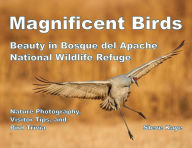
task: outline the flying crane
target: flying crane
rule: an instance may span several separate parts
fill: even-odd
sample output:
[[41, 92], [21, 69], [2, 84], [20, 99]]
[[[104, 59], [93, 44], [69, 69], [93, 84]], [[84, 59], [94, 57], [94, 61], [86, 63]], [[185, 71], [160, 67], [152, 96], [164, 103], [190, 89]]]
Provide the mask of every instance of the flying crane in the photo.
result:
[[101, 108], [107, 111], [118, 110], [120, 111], [120, 114], [126, 126], [130, 139], [134, 140], [133, 139], [133, 136], [130, 131], [127, 124], [123, 113], [121, 109], [121, 103], [126, 108], [136, 113], [145, 119], [146, 118], [143, 113], [140, 112], [127, 106], [125, 103], [126, 102], [130, 92], [130, 88], [131, 84], [135, 83], [138, 87], [138, 83], [137, 81], [149, 72], [154, 68], [168, 59], [180, 53], [181, 50], [179, 50], [184, 44], [184, 40], [178, 47], [167, 54], [159, 57], [149, 62], [144, 64], [139, 67], [134, 69], [128, 73], [127, 74], [119, 75], [105, 81], [98, 81], [76, 82], [52, 82], [40, 77], [36, 77], [37, 80], [42, 83], [37, 84], [33, 84], [37, 86], [35, 89], [36, 93], [44, 93], [52, 95], [62, 96], [64, 98], [70, 98], [91, 99], [95, 99], [102, 100], [102, 103], [100, 105]]

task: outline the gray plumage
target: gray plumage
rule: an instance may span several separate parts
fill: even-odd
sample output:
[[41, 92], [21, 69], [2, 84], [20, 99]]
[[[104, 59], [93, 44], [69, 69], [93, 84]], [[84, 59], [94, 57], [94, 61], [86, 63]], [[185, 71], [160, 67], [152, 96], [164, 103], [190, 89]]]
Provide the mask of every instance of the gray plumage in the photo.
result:
[[125, 105], [125, 103], [130, 92], [130, 88], [131, 84], [136, 83], [138, 86], [137, 81], [139, 79], [145, 75], [154, 68], [165, 61], [173, 56], [178, 54], [180, 52], [179, 50], [184, 44], [184, 40], [178, 47], [167, 54], [142, 65], [139, 67], [131, 71], [127, 74], [117, 76], [112, 78], [105, 81], [99, 81], [77, 82], [64, 82], [60, 83], [56, 82], [51, 82], [42, 78], [35, 78], [39, 81], [43, 83], [39, 84], [33, 84], [39, 87], [35, 88], [36, 92], [39, 93], [44, 93], [48, 94], [61, 96], [65, 98], [70, 98], [91, 99], [99, 99], [103, 101], [100, 105], [101, 108], [108, 111], [115, 110], [120, 110], [121, 116], [122, 116], [127, 128], [130, 138], [133, 139], [133, 137], [128, 127], [123, 114], [121, 110], [120, 109], [120, 104], [123, 103], [123, 106], [137, 113], [144, 118], [146, 117], [142, 114], [142, 113], [130, 108], [129, 107]]

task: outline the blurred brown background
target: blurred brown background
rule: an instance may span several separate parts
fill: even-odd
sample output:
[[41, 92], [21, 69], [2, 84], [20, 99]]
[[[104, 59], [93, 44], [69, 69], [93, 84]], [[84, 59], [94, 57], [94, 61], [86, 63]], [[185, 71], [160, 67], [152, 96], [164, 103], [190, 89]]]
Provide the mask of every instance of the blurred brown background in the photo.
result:
[[[51, 147], [56, 141], [62, 146], [64, 133], [62, 134], [59, 129], [53, 130], [54, 128], [42, 133], [30, 132], [32, 141], [28, 140], [24, 142], [18, 138], [22, 135], [29, 134], [28, 132], [13, 132], [8, 129], [7, 123], [10, 124], [9, 120], [10, 116], [9, 112], [10, 108], [23, 109], [33, 109], [37, 108], [50, 109], [79, 109], [82, 113], [80, 117], [74, 116], [70, 116], [66, 128], [61, 128], [70, 137], [65, 137], [64, 143], [69, 144], [65, 147], [108, 147], [117, 133], [120, 140], [111, 147], [121, 146], [125, 147], [129, 145], [130, 141], [125, 130], [126, 130], [118, 112], [106, 112], [100, 109], [99, 105], [100, 101], [69, 99], [64, 100], [60, 97], [37, 94], [34, 94], [32, 84], [35, 83], [34, 75], [42, 76], [52, 81], [75, 81], [104, 80], [120, 74], [128, 73], [130, 70], [171, 50], [178, 46], [182, 40], [186, 41], [183, 48], [184, 52], [161, 65], [139, 81], [139, 89], [134, 84], [131, 88], [131, 95], [128, 100], [128, 105], [144, 113], [149, 118], [145, 122], [135, 113], [125, 110], [126, 117], [135, 137], [138, 138], [132, 146], [140, 147], [141, 144], [146, 147], [154, 147], [159, 141], [159, 146], [165, 142], [168, 147], [187, 147], [190, 141], [186, 137], [190, 137], [192, 112], [192, 68], [192, 46], [191, 42], [192, 30], [192, 19], [191, 0], [163, 0], [159, 1], [155, 0], [151, 1], [131, 0], [110, 0], [102, 1], [86, 0], [82, 1], [60, 0], [41, 1], [35, 0], [31, 1], [19, 0], [0, 0], [0, 60], [0, 122], [2, 131], [6, 133], [6, 138], [12, 139], [8, 146], [13, 147], [28, 147], [31, 143], [38, 143], [43, 146], [43, 142], [38, 140], [41, 134], [48, 138], [54, 133], [58, 132], [56, 140], [46, 146]], [[116, 41], [119, 45], [122, 41], [132, 43], [141, 43], [146, 41], [158, 44], [158, 49], [154, 51], [152, 50], [123, 51], [117, 50], [104, 52], [100, 49], [86, 52], [93, 55], [100, 52], [121, 55], [131, 55], [132, 59], [130, 62], [121, 63], [117, 62], [59, 62], [55, 61], [47, 62], [21, 62], [9, 61], [9, 53], [25, 54], [23, 53], [37, 54], [57, 53], [61, 50], [50, 51], [46, 50], [42, 52], [36, 51], [11, 51], [8, 43], [12, 41], [23, 43], [33, 43], [37, 42], [44, 43], [51, 41], [58, 44], [62, 41], [66, 41], [70, 43], [95, 43], [100, 44], [106, 41], [109, 43]], [[87, 31], [83, 30], [55, 30], [43, 35], [38, 31], [28, 31], [16, 30], [10, 31], [9, 26], [9, 16], [24, 16], [28, 19], [33, 19], [37, 20], [46, 19], [62, 19], [63, 16], [81, 16], [81, 19], [89, 19], [93, 20], [100, 19], [117, 19], [122, 16], [126, 21], [126, 30], [121, 31], [117, 30], [91, 30]], [[174, 19], [178, 19], [182, 20], [183, 29], [178, 31], [174, 30], [131, 30], [131, 21], [132, 16], [140, 16], [144, 17], [149, 16], [153, 19], [166, 19], [167, 15]], [[182, 125], [186, 130], [179, 132], [166, 133], [156, 132], [154, 137], [153, 131], [147, 132], [142, 129], [143, 125], [146, 124], [156, 123], [156, 125], [172, 124]], [[106, 143], [102, 146], [102, 140], [110, 135], [113, 137], [108, 138]], [[76, 132], [81, 133], [79, 141]], [[90, 141], [86, 146], [81, 143]], [[64, 124], [59, 124], [56, 128], [60, 128]], [[84, 53], [75, 51], [74, 53]], [[152, 138], [145, 135], [151, 135]], [[162, 140], [158, 140], [161, 136]], [[157, 139], [157, 143], [153, 142]], [[73, 130], [77, 127], [79, 129]], [[2, 145], [7, 143], [5, 141]]]

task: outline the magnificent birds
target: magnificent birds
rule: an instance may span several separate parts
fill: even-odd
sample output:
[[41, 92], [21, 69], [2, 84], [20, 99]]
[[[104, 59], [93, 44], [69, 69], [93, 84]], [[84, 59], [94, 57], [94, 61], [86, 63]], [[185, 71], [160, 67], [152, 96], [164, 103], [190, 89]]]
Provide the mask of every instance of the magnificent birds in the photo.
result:
[[35, 89], [36, 93], [46, 93], [46, 94], [62, 96], [64, 98], [70, 98], [91, 99], [98, 99], [103, 101], [100, 105], [101, 108], [108, 111], [115, 110], [119, 110], [127, 129], [130, 139], [134, 140], [133, 139], [133, 136], [130, 131], [127, 124], [123, 113], [121, 110], [121, 103], [126, 108], [135, 112], [145, 119], [145, 117], [142, 113], [131, 108], [126, 105], [125, 102], [126, 102], [130, 92], [130, 86], [135, 83], [138, 87], [138, 83], [137, 81], [149, 72], [154, 68], [168, 59], [180, 53], [181, 50], [179, 50], [184, 44], [184, 40], [178, 47], [167, 54], [159, 57], [149, 62], [144, 64], [139, 67], [134, 69], [128, 73], [127, 74], [119, 75], [105, 81], [98, 81], [76, 82], [52, 82], [40, 77], [36, 77], [36, 79], [41, 83], [37, 84], [33, 84], [37, 86]]

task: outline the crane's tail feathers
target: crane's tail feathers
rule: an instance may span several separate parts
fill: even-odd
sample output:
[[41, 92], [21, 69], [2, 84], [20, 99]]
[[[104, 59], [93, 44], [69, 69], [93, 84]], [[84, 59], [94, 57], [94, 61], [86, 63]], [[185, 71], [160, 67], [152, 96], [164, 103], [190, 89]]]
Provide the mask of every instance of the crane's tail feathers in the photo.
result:
[[115, 100], [108, 96], [104, 101], [103, 99], [103, 101], [100, 105], [101, 108], [107, 111], [117, 110], [117, 105], [115, 101]]

